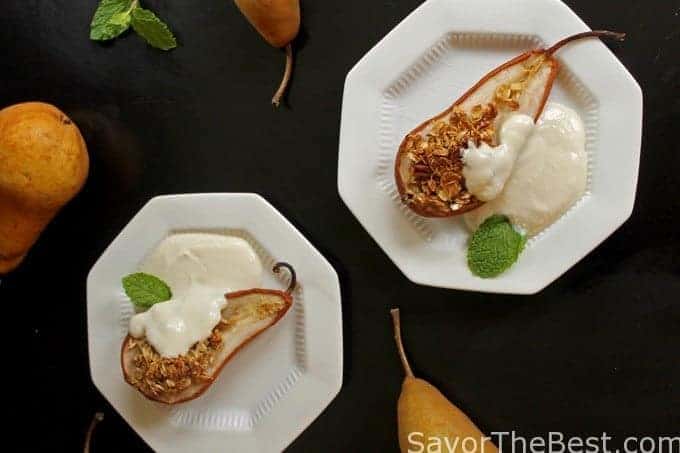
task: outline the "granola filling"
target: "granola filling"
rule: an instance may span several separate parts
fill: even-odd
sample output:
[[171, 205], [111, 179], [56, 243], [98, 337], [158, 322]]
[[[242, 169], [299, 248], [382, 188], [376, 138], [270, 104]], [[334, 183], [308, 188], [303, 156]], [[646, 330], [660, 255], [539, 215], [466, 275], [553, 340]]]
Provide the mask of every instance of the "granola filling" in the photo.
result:
[[175, 357], [163, 357], [144, 339], [131, 339], [127, 346], [134, 354], [132, 363], [134, 367], [130, 377], [130, 383], [144, 393], [156, 396], [180, 394], [198, 380], [203, 382], [212, 380], [211, 370], [215, 367], [215, 359], [223, 348], [223, 335], [227, 332], [234, 335], [245, 326], [254, 325], [268, 319], [273, 319], [286, 308], [286, 301], [280, 295], [253, 293], [234, 300], [223, 311], [222, 318], [209, 337], [197, 343], [185, 354]]
[[494, 94], [494, 102], [500, 106], [512, 110], [516, 110], [520, 108], [519, 100], [529, 83], [542, 67], [545, 60], [545, 56], [541, 55], [537, 57], [529, 58], [523, 65], [523, 70], [519, 76], [512, 82], [499, 85]]
[[515, 111], [520, 107], [519, 100], [532, 79], [541, 69], [545, 60], [544, 54], [528, 59], [524, 64], [520, 75], [513, 81], [498, 86], [490, 103], [473, 107], [468, 114], [457, 106], [448, 116], [437, 121], [425, 136], [418, 134], [410, 134], [406, 140], [406, 151], [413, 167], [413, 175], [407, 183], [404, 203], [425, 206], [432, 206], [444, 211], [456, 211], [480, 202], [466, 189], [462, 170], [463, 166], [462, 152], [471, 141], [477, 146], [483, 143], [493, 146], [496, 140], [494, 121], [498, 115], [498, 109], [505, 111]]
[[133, 361], [134, 369], [131, 379], [131, 384], [145, 393], [156, 395], [165, 394], [175, 394], [180, 393], [186, 389], [196, 380], [210, 380], [209, 370], [213, 365], [216, 354], [222, 347], [222, 339], [219, 331], [216, 327], [208, 338], [195, 344], [185, 355], [167, 358], [160, 356], [145, 339], [132, 339], [127, 347], [131, 350], [137, 349]]
[[462, 173], [463, 165], [462, 152], [471, 141], [478, 146], [483, 142], [493, 146], [495, 136], [494, 121], [498, 113], [496, 107], [491, 103], [484, 105], [478, 105], [472, 108], [469, 114], [457, 107], [446, 117], [436, 121], [429, 132], [424, 136], [417, 134], [409, 134], [405, 144], [407, 156], [412, 161], [413, 177], [408, 181], [405, 195], [407, 203], [411, 202], [434, 205], [455, 210], [477, 201], [465, 188]]

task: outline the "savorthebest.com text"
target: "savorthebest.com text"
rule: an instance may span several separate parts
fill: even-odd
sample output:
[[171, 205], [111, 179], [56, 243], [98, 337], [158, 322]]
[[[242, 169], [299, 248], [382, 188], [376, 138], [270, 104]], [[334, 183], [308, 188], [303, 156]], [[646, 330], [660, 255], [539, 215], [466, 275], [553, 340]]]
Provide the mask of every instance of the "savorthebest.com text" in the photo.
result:
[[427, 437], [421, 432], [412, 432], [407, 436], [409, 453], [482, 453], [489, 449], [487, 441], [491, 440], [504, 453], [680, 453], [680, 435], [655, 437], [647, 436], [638, 437], [632, 436], [624, 438], [620, 444], [605, 432], [598, 436], [581, 437], [577, 436], [567, 436], [560, 432], [550, 432], [544, 436], [526, 437], [519, 435], [514, 431], [508, 432], [493, 432], [491, 437]]

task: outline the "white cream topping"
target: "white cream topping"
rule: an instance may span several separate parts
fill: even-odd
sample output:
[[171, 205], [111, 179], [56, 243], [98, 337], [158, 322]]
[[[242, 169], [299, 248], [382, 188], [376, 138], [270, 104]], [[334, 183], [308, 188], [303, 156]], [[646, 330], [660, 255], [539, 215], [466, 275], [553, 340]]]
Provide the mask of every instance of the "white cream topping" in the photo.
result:
[[183, 233], [166, 237], [141, 266], [141, 271], [154, 275], [165, 281], [171, 288], [174, 297], [169, 301], [155, 304], [148, 310], [132, 317], [129, 327], [130, 335], [136, 338], [145, 337], [161, 356], [172, 357], [184, 354], [197, 342], [207, 338], [220, 320], [222, 310], [227, 304], [225, 293], [240, 290], [261, 287], [262, 265], [258, 256], [248, 242], [240, 238], [216, 234], [200, 233]]
[[533, 129], [534, 123], [532, 118], [524, 114], [512, 113], [503, 121], [499, 131], [499, 146], [492, 147], [483, 142], [478, 148], [473, 142], [468, 143], [468, 148], [462, 152], [464, 164], [463, 173], [467, 190], [477, 198], [483, 201], [491, 201], [500, 194], [512, 172], [517, 155], [524, 145]]
[[576, 112], [560, 104], [550, 103], [546, 107], [533, 132], [519, 153], [510, 176], [506, 182], [503, 190], [495, 199], [464, 215], [465, 222], [471, 230], [476, 230], [485, 219], [494, 214], [504, 214], [518, 227], [525, 230], [529, 236], [534, 236], [554, 222], [576, 202], [585, 191], [587, 180], [587, 157], [585, 151], [585, 131], [583, 123]]

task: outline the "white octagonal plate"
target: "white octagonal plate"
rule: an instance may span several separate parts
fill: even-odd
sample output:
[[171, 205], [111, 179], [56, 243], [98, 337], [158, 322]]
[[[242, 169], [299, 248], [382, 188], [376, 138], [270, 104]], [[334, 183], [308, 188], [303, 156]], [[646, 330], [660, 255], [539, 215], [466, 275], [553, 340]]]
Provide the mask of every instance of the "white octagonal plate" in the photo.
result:
[[[282, 450], [316, 418], [339, 392], [342, 381], [342, 338], [341, 297], [337, 274], [321, 254], [267, 201], [255, 194], [198, 194], [156, 197], [144, 206], [106, 250], [90, 272], [87, 284], [87, 303], [90, 368], [94, 384], [128, 423], [155, 450], [161, 452], [277, 452]], [[216, 381], [204, 395], [195, 400], [174, 406], [167, 406], [149, 401], [124, 381], [120, 367], [120, 349], [133, 308], [121, 289], [121, 277], [135, 271], [148, 253], [167, 235], [181, 231], [221, 232], [241, 236], [252, 244], [269, 270], [276, 261], [287, 261], [296, 268], [299, 283], [293, 308], [279, 323], [256, 338], [227, 364]], [[265, 274], [264, 285], [269, 288], [285, 288], [286, 282], [270, 272]]]
[[642, 116], [642, 93], [637, 83], [611, 52], [597, 39], [584, 40], [566, 47], [557, 54], [561, 67], [550, 99], [567, 105], [579, 112], [586, 126], [589, 173], [587, 192], [562, 218], [528, 244], [517, 264], [496, 279], [482, 279], [470, 274], [465, 261], [468, 233], [459, 218], [427, 219], [415, 215], [400, 202], [394, 179], [394, 158], [401, 139], [424, 120], [442, 111], [490, 70], [529, 49], [550, 45], [567, 36], [590, 29], [566, 6], [557, 0], [430, 0], [419, 7], [364, 56], [348, 75], [345, 84], [339, 151], [338, 187], [341, 197], [364, 227], [408, 278], [417, 283], [448, 288], [492, 292], [530, 294], [541, 290], [582, 258], [622, 224], [632, 213], [638, 174]]

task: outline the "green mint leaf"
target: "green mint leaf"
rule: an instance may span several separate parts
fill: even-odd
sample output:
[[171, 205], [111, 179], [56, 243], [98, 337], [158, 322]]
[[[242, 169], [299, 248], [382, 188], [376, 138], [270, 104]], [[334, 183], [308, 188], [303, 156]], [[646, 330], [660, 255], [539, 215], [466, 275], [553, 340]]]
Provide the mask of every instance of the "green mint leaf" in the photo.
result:
[[153, 305], [157, 303], [166, 301], [172, 298], [172, 293], [168, 285], [160, 279], [152, 275], [144, 273], [136, 273], [127, 276], [122, 279], [122, 283], [126, 294], [130, 299], [133, 304], [139, 307], [148, 309]]
[[168, 50], [177, 47], [177, 42], [173, 34], [170, 30], [168, 26], [151, 11], [143, 8], [135, 8], [132, 12], [132, 28], [152, 46], [164, 50]]
[[109, 40], [118, 36], [128, 29], [130, 25], [130, 17], [132, 0], [102, 0], [94, 14], [90, 27], [90, 39], [95, 40]]
[[484, 278], [490, 278], [500, 275], [514, 264], [523, 250], [527, 239], [525, 235], [521, 234], [512, 226], [507, 217], [499, 215], [494, 215], [485, 220], [472, 236], [468, 249], [468, 266], [474, 275]]
[[111, 25], [116, 25], [125, 27], [126, 29], [130, 26], [131, 20], [131, 11], [125, 11], [120, 13], [114, 14], [110, 19], [108, 23]]

